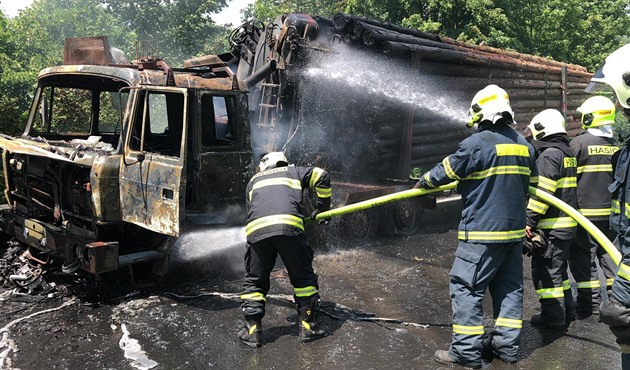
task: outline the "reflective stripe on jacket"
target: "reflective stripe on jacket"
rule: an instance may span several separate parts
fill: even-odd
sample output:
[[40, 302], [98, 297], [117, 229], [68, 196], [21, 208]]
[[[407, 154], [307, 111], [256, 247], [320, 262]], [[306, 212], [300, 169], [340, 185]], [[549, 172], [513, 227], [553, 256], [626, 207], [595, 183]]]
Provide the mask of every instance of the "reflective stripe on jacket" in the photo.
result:
[[329, 173], [319, 167], [306, 167], [284, 166], [261, 172], [252, 177], [246, 188], [247, 208], [246, 234], [248, 243], [254, 243], [273, 236], [282, 235], [293, 236], [301, 234], [304, 230], [302, 198], [304, 189], [313, 189], [317, 196], [317, 209], [324, 212], [330, 208], [331, 191]]
[[439, 164], [421, 177], [420, 186], [424, 188], [430, 188], [446, 184], [455, 180], [459, 180], [458, 191], [462, 195], [463, 207], [458, 234], [458, 239], [475, 243], [504, 243], [522, 240], [525, 235], [527, 193], [530, 180], [535, 183], [537, 174], [534, 151], [530, 144], [503, 120], [494, 125], [485, 125], [475, 133], [461, 142], [456, 153], [448, 156]]
[[[561, 149], [547, 144], [539, 155], [536, 161], [539, 177], [538, 189], [553, 195], [577, 210], [577, 161], [574, 155], [570, 156]], [[528, 203], [527, 210], [528, 226], [537, 227], [548, 235], [552, 235], [560, 239], [566, 240], [574, 238], [577, 230], [577, 222], [566, 214], [555, 207], [551, 207], [532, 196]], [[571, 149], [565, 144], [564, 149], [570, 153]]]
[[616, 142], [613, 138], [601, 137], [597, 136], [585, 131], [585, 132], [575, 137], [571, 142], [571, 147], [575, 152], [577, 160], [577, 198], [578, 210], [587, 218], [592, 221], [606, 221], [610, 217], [611, 211], [611, 195], [608, 189], [608, 185], [613, 181], [611, 157], [618, 149]]

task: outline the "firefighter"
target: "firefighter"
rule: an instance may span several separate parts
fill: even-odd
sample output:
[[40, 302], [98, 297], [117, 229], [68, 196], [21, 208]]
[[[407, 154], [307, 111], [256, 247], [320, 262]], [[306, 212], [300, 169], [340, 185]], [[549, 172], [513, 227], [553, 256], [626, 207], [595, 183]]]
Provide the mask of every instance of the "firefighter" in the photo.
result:
[[[621, 262], [618, 267], [611, 289], [612, 295], [600, 305], [600, 320], [609, 325], [622, 351], [622, 368], [630, 370], [630, 232], [628, 218], [630, 211], [630, 149], [628, 140], [626, 140], [619, 151], [613, 157], [613, 181], [609, 188], [612, 194], [611, 228], [618, 232], [619, 243], [621, 252]], [[624, 116], [630, 121], [630, 43], [609, 54], [602, 66], [595, 73], [586, 91], [592, 92], [602, 88], [612, 88], [623, 111]]]
[[[478, 124], [478, 130], [459, 144], [458, 150], [422, 176], [415, 186], [428, 189], [458, 180], [458, 191], [462, 194], [463, 208], [458, 234], [459, 243], [452, 268], [449, 274], [453, 325], [452, 340], [449, 350], [437, 350], [433, 358], [438, 363], [476, 368], [482, 367], [486, 360], [496, 357], [507, 363], [516, 363], [522, 325], [523, 290], [522, 241], [525, 235], [526, 202], [530, 177], [536, 174], [534, 150], [511, 126], [515, 123], [507, 92], [496, 85], [488, 85], [475, 95], [471, 103], [468, 127]], [[488, 288], [493, 300], [493, 315], [495, 322], [492, 330], [485, 334], [482, 300]]]
[[[559, 210], [540, 201], [535, 197], [530, 197], [527, 207], [527, 238], [532, 239], [536, 237], [543, 238], [542, 248], [536, 248], [529, 253], [532, 257], [531, 262], [532, 278], [541, 306], [541, 313], [531, 317], [531, 325], [542, 326], [553, 329], [565, 330], [568, 325], [575, 317], [573, 299], [568, 274], [568, 259], [571, 243], [576, 234], [577, 222]], [[570, 147], [563, 115], [555, 109], [546, 109], [535, 116], [528, 127], [531, 131], [533, 137], [532, 144], [536, 150], [537, 156], [536, 163], [538, 171], [538, 189], [555, 196], [574, 208], [577, 208], [577, 162], [574, 152]]]
[[[586, 100], [578, 109], [583, 131], [571, 141], [571, 147], [575, 152], [577, 160], [577, 202], [579, 211], [612, 241], [616, 238], [609, 228], [609, 220], [611, 212], [611, 195], [607, 188], [612, 181], [612, 170], [611, 157], [618, 149], [613, 133], [616, 109], [614, 104], [609, 98], [602, 96], [593, 96]], [[571, 247], [570, 260], [570, 269], [577, 284], [576, 315], [577, 319], [584, 319], [593, 314], [598, 315], [600, 302], [600, 286], [599, 273], [596, 262], [597, 259], [605, 277], [607, 289], [611, 287], [616, 270], [616, 266], [606, 251], [582, 227], [578, 227], [576, 236]]]
[[318, 280], [312, 266], [314, 252], [308, 245], [304, 236], [303, 191], [308, 188], [313, 189], [317, 196], [316, 208], [311, 217], [330, 208], [331, 191], [329, 173], [319, 167], [300, 167], [289, 165], [283, 152], [272, 152], [265, 155], [261, 160], [258, 173], [250, 180], [246, 189], [247, 207], [247, 222], [246, 226], [247, 248], [244, 261], [246, 270], [241, 298], [241, 305], [245, 319], [244, 327], [238, 334], [238, 338], [244, 343], [252, 347], [260, 347], [262, 343], [262, 330], [261, 321], [265, 313], [266, 295], [270, 288], [270, 275], [279, 254], [288, 271], [290, 281], [294, 288], [294, 296], [299, 316], [299, 342], [308, 342], [325, 336], [326, 332], [316, 321], [316, 315], [319, 305]]

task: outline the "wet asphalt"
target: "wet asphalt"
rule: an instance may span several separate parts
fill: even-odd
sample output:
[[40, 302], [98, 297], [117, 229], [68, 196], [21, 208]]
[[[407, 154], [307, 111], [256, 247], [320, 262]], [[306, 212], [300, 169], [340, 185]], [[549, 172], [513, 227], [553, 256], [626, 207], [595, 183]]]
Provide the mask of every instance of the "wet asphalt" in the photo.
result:
[[[451, 310], [448, 288], [448, 273], [457, 243], [455, 231], [459, 217], [459, 202], [441, 204], [436, 211], [426, 211], [422, 229], [414, 236], [379, 238], [370, 243], [358, 246], [331, 239], [318, 248], [314, 264], [318, 274], [323, 303], [319, 321], [329, 329], [330, 336], [314, 342], [301, 344], [297, 340], [296, 311], [290, 300], [292, 288], [279, 261], [274, 272], [263, 325], [263, 347], [254, 349], [237, 342], [236, 335], [242, 319], [237, 297], [240, 290], [242, 248], [234, 247], [197, 260], [174, 262], [163, 287], [147, 290], [120, 288], [120, 295], [97, 301], [57, 294], [52, 297], [11, 297], [8, 290], [1, 293], [0, 332], [0, 368], [39, 369], [448, 369], [432, 361], [435, 350], [448, 348], [451, 336]], [[525, 302], [523, 335], [518, 364], [509, 365], [495, 359], [487, 369], [621, 369], [619, 350], [609, 329], [594, 317], [572, 323], [567, 332], [561, 333], [532, 327], [528, 319], [538, 311], [539, 306], [529, 273], [529, 259], [525, 258]], [[490, 300], [485, 300], [486, 323], [491, 324]]]

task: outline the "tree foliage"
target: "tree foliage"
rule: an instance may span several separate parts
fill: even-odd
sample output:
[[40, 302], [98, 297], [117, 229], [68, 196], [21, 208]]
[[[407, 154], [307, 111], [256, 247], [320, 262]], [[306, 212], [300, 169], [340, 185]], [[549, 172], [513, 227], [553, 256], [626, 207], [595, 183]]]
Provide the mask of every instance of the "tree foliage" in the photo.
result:
[[273, 19], [284, 12], [302, 12], [329, 17], [339, 12], [368, 17], [477, 44], [483, 44], [551, 58], [565, 62], [579, 64], [594, 70], [608, 53], [627, 42], [630, 35], [629, 0], [415, 0], [331, 0], [309, 1], [285, 0], [258, 0], [246, 15], [265, 21]]

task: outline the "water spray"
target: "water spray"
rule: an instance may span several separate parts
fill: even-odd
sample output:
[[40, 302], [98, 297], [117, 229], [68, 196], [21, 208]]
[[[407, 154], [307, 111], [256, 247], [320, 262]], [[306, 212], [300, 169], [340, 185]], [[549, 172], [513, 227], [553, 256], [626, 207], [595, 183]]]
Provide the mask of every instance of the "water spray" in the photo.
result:
[[[563, 201], [552, 195], [530, 186], [528, 190], [529, 194], [537, 197], [544, 202], [561, 210], [573, 219], [591, 235], [610, 256], [617, 266], [621, 262], [621, 254], [608, 238], [589, 220], [576, 210]], [[454, 189], [457, 185], [457, 181], [431, 189], [411, 189], [355, 203], [324, 212], [318, 214], [315, 219], [317, 221], [324, 220], [382, 205], [395, 201], [411, 198], [441, 191]]]

